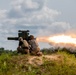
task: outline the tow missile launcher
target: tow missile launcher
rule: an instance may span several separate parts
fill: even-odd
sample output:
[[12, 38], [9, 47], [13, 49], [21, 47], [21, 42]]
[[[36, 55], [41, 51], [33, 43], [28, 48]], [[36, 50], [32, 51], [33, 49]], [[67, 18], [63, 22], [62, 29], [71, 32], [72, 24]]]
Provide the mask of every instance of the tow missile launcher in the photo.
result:
[[29, 30], [19, 30], [18, 33], [18, 37], [9, 37], [6, 39], [11, 40], [18, 40], [20, 36], [21, 37], [23, 38], [23, 39], [28, 41], [29, 37]]

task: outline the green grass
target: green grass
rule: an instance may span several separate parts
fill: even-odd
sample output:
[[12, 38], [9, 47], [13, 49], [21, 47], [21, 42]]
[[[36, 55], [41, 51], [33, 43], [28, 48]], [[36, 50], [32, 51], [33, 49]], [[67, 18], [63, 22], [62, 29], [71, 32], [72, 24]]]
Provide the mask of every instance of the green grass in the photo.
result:
[[[26, 64], [26, 63], [28, 59], [29, 55], [13, 55], [13, 56], [10, 54], [5, 54], [7, 53], [0, 55], [0, 75], [76, 75], [76, 58], [74, 54], [70, 54], [67, 52], [63, 51], [59, 51], [53, 54], [60, 55], [62, 56], [61, 61], [49, 60], [51, 61], [44, 59], [46, 58], [43, 58], [43, 62], [45, 62], [41, 65], [39, 66], [29, 65], [31, 64]], [[50, 53], [49, 55], [51, 55]], [[21, 62], [22, 60], [22, 64]]]
[[43, 67], [45, 71], [46, 74], [43, 75], [76, 75], [76, 59], [74, 54], [70, 54], [65, 52], [60, 51], [60, 52], [55, 53], [58, 54], [62, 56], [63, 58], [64, 59], [60, 62], [54, 61], [48, 62], [50, 61], [45, 61], [43, 65]]

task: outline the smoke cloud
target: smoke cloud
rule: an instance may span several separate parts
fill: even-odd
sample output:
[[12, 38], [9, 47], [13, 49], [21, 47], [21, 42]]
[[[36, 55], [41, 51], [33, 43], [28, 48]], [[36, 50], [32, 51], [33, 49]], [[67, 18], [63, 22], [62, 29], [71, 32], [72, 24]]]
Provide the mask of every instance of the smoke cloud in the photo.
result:
[[59, 35], [56, 35], [44, 37], [38, 37], [37, 40], [39, 42], [45, 42], [49, 44], [51, 46], [49, 47], [58, 48], [66, 48], [70, 50], [72, 52], [76, 51], [76, 36], [66, 35], [61, 35], [63, 34]]

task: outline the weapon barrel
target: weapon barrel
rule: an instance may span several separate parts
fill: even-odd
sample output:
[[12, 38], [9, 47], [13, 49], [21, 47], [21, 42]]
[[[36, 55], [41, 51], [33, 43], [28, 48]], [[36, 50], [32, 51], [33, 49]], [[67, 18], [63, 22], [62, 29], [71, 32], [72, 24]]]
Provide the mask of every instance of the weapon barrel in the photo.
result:
[[11, 40], [18, 40], [18, 37], [9, 37], [6, 39]]

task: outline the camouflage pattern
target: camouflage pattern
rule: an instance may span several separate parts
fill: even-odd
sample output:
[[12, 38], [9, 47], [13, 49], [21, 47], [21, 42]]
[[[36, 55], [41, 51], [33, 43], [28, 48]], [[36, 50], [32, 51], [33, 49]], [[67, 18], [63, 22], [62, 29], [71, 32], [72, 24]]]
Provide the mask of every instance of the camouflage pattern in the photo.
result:
[[27, 54], [29, 54], [29, 49], [23, 49], [19, 47], [18, 46], [17, 51], [18, 53]]
[[42, 52], [41, 54], [39, 46], [36, 40], [37, 39], [33, 37], [35, 36], [31, 35], [30, 38], [29, 43], [31, 46], [31, 50], [30, 51], [32, 55], [42, 55]]
[[27, 41], [25, 39], [24, 41], [22, 37], [20, 37], [19, 40], [21, 43], [17, 49], [18, 53], [23, 53], [21, 54], [25, 53], [23, 54], [29, 54], [29, 45]]
[[31, 51], [32, 56], [33, 55], [42, 56], [42, 51], [41, 53], [40, 48], [38, 48], [36, 49]]

